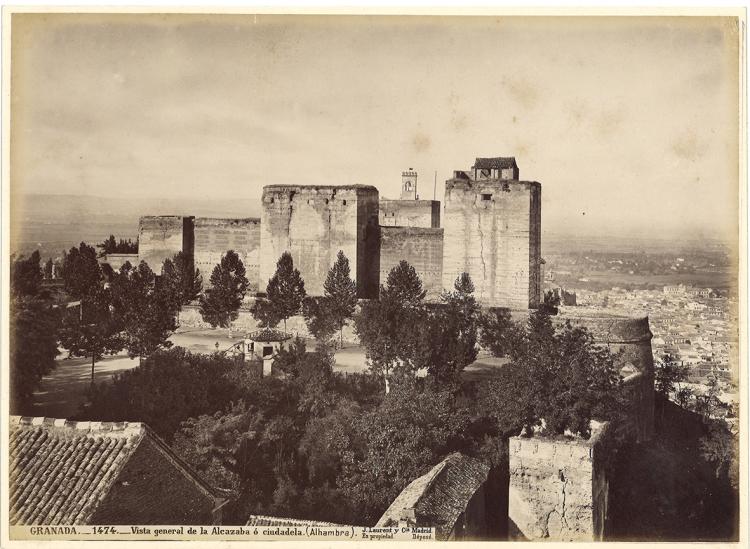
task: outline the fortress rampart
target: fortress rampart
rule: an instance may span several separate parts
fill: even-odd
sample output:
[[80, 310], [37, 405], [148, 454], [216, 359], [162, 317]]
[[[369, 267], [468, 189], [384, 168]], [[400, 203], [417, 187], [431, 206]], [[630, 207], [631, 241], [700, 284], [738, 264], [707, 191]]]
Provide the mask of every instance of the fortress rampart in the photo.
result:
[[194, 264], [202, 274], [204, 288], [208, 285], [211, 274], [216, 265], [220, 263], [222, 256], [229, 250], [234, 250], [242, 261], [246, 270], [246, 275], [249, 281], [249, 293], [253, 294], [259, 291], [260, 246], [260, 218], [231, 219], [211, 218], [194, 218]]
[[181, 251], [189, 254], [193, 254], [194, 238], [194, 217], [174, 216], [145, 216], [140, 218], [138, 244], [138, 260], [146, 262], [156, 274], [161, 274], [162, 267], [164, 260], [170, 259]]
[[379, 222], [380, 226], [440, 228], [440, 202], [432, 200], [395, 200], [381, 199], [379, 203]]
[[540, 290], [540, 233], [541, 184], [534, 182], [494, 179], [475, 181], [462, 177], [456, 177], [446, 182], [445, 203], [443, 222], [444, 226], [443, 287], [448, 289], [460, 272], [469, 272], [476, 288], [475, 296], [483, 305], [525, 309], [538, 306]]
[[509, 464], [510, 474], [509, 497], [509, 535], [511, 539], [532, 540], [549, 538], [558, 541], [601, 541], [605, 534], [608, 500], [608, 482], [605, 474], [607, 423], [596, 426], [589, 440], [539, 437], [512, 437], [509, 441]]
[[397, 227], [381, 227], [380, 262], [380, 278], [381, 284], [385, 284], [389, 272], [402, 260], [407, 260], [415, 269], [420, 278], [427, 293], [426, 298], [431, 301], [439, 298], [442, 288], [443, 230], [439, 228]]
[[359, 297], [365, 298], [377, 296], [379, 276], [379, 259], [378, 192], [375, 187], [355, 185], [347, 186], [308, 186], [270, 185], [263, 188], [261, 227], [260, 287], [264, 288], [268, 280], [273, 276], [279, 257], [286, 251], [290, 252], [295, 264], [305, 281], [305, 287], [308, 295], [322, 295], [324, 282], [330, 267], [335, 261], [338, 251], [342, 250], [350, 262], [351, 276], [357, 283]]

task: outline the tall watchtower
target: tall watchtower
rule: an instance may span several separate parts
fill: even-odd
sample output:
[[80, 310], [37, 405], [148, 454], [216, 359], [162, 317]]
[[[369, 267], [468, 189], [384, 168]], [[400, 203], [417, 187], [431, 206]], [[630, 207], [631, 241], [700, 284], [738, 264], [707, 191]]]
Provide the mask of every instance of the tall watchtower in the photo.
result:
[[402, 188], [400, 198], [400, 200], [418, 200], [417, 187], [417, 172], [410, 169], [407, 171], [402, 171]]

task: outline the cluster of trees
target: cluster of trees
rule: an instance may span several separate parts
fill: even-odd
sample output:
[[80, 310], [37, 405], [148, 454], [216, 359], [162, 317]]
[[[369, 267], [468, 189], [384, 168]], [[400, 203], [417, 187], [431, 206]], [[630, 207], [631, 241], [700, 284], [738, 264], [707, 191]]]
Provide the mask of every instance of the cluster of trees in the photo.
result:
[[103, 257], [109, 254], [134, 254], [138, 253], [138, 240], [133, 241], [130, 239], [116, 239], [114, 235], [110, 235], [109, 237], [95, 246], [99, 249], [98, 257]]
[[[227, 520], [243, 522], [251, 512], [359, 524], [372, 524], [410, 481], [426, 472], [449, 452], [458, 451], [484, 458], [503, 470], [508, 436], [517, 435], [525, 426], [530, 434], [543, 418], [555, 433], [570, 429], [586, 436], [589, 418], [607, 413], [618, 387], [610, 356], [593, 346], [585, 330], [570, 328], [554, 329], [545, 307], [533, 314], [527, 325], [515, 323], [505, 310], [482, 315], [473, 295], [474, 288], [469, 275], [462, 275], [437, 304], [427, 304], [420, 279], [408, 262], [402, 262], [390, 274], [377, 300], [365, 301], [356, 312], [356, 286], [349, 276], [348, 260], [340, 253], [326, 280], [325, 295], [315, 300], [304, 294], [304, 282], [287, 254], [279, 259], [276, 275], [268, 282], [267, 295], [252, 312], [270, 327], [301, 311], [318, 343], [312, 351], [298, 338], [278, 354], [275, 363], [281, 377], [264, 378], [222, 356], [198, 357], [177, 349], [155, 352], [139, 367], [117, 377], [111, 385], [94, 389], [86, 417], [115, 420], [136, 419], [150, 423], [188, 462], [217, 485], [235, 489], [240, 495]], [[351, 316], [370, 360], [369, 372], [346, 375], [335, 373], [331, 340]], [[508, 356], [512, 362], [491, 382], [477, 387], [462, 382], [460, 372], [475, 359], [480, 338], [497, 356]], [[285, 308], [273, 308], [283, 296], [288, 301]]]
[[353, 318], [357, 303], [357, 291], [356, 282], [351, 279], [349, 260], [342, 251], [338, 251], [336, 260], [330, 269], [325, 280], [323, 296], [308, 296], [305, 289], [304, 281], [298, 269], [294, 267], [293, 259], [287, 251], [278, 259], [276, 271], [267, 284], [265, 296], [257, 299], [251, 312], [263, 327], [274, 327], [283, 321], [285, 332], [287, 319], [301, 313], [304, 317], [309, 331], [323, 347], [331, 347], [334, 334], [338, 331], [340, 345], [343, 341], [343, 327]]
[[200, 290], [200, 276], [193, 268], [191, 259], [182, 252], [164, 262], [162, 277], [158, 277], [144, 261], [134, 267], [128, 261], [117, 271], [102, 268], [98, 262], [95, 249], [83, 242], [66, 253], [62, 271], [64, 288], [70, 298], [77, 301], [77, 308], [68, 308], [63, 316], [58, 339], [70, 356], [91, 358], [93, 383], [94, 365], [105, 356], [126, 350], [131, 358], [145, 358], [161, 348], [168, 348], [172, 344], [167, 340], [176, 328], [176, 317], [181, 307], [193, 299]]
[[55, 367], [55, 359], [58, 354], [57, 340], [60, 312], [50, 295], [42, 289], [41, 284], [43, 276], [39, 252], [35, 251], [29, 257], [19, 256], [11, 256], [10, 275], [10, 294], [9, 298], [10, 320], [9, 324], [10, 410], [12, 414], [29, 414], [33, 394], [44, 376], [51, 372]]

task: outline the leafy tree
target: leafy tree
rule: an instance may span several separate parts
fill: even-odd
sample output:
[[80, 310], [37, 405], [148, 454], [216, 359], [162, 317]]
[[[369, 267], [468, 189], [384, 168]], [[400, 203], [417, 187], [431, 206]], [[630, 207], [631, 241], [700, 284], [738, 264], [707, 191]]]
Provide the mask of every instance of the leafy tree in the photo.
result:
[[199, 270], [194, 267], [194, 262], [191, 256], [181, 251], [171, 259], [165, 260], [162, 269], [162, 275], [161, 282], [170, 293], [175, 304], [179, 321], [179, 313], [183, 306], [188, 304], [197, 299], [201, 293], [203, 280]]
[[289, 252], [284, 252], [277, 262], [276, 272], [268, 282], [266, 292], [271, 306], [276, 310], [278, 315], [284, 322], [284, 329], [286, 332], [286, 320], [290, 317], [299, 313], [306, 294], [303, 280], [298, 269], [294, 268], [292, 256]]
[[89, 395], [90, 403], [83, 413], [82, 418], [103, 421], [141, 421], [147, 423], [158, 434], [170, 442], [182, 421], [205, 414], [212, 414], [224, 408], [236, 395], [235, 387], [226, 375], [235, 363], [219, 353], [211, 355], [194, 354], [178, 346], [168, 350], [159, 350], [147, 358], [137, 367], [114, 375], [111, 382], [95, 385]]
[[9, 392], [11, 414], [29, 414], [34, 391], [38, 388], [43, 376], [51, 372], [56, 366], [55, 359], [58, 354], [57, 337], [59, 322], [58, 310], [51, 307], [50, 303], [36, 296], [12, 296], [10, 301], [9, 336]]
[[308, 296], [303, 300], [302, 310], [309, 332], [318, 340], [321, 345], [327, 346], [335, 331], [342, 328], [338, 318], [334, 317], [335, 313], [331, 298], [326, 296], [320, 297], [312, 297]]
[[40, 290], [42, 276], [39, 253], [35, 251], [30, 257], [11, 257], [10, 274], [9, 327], [10, 405], [11, 413], [18, 414], [28, 413], [33, 399], [33, 393], [38, 388], [43, 376], [51, 372], [56, 366], [55, 359], [58, 354], [57, 338], [59, 326], [59, 310], [53, 307], [48, 294]]
[[[514, 379], [504, 381], [509, 388], [502, 393], [512, 395], [514, 414], [501, 420], [507, 425], [522, 425], [528, 436], [544, 421], [547, 431], [553, 434], [562, 434], [569, 430], [586, 438], [590, 435], [590, 421], [594, 417], [618, 422], [627, 411], [627, 406], [621, 390], [621, 379], [609, 350], [597, 346], [589, 333], [583, 328], [572, 328], [569, 323], [556, 330], [552, 323], [547, 309], [541, 308], [532, 312], [525, 328], [513, 324], [506, 312], [494, 311], [483, 319], [484, 330], [482, 340], [493, 352], [510, 355], [512, 365], [503, 368], [510, 368]], [[500, 340], [493, 340], [493, 334], [498, 334]]]
[[442, 304], [427, 311], [421, 323], [420, 348], [415, 355], [415, 361], [418, 366], [426, 368], [429, 375], [440, 382], [450, 382], [457, 383], [464, 368], [477, 358], [477, 329], [480, 309], [473, 295], [474, 286], [467, 272], [462, 274], [455, 280], [453, 292], [444, 292], [441, 297]]
[[550, 357], [551, 381], [546, 398], [540, 402], [539, 415], [545, 419], [548, 430], [556, 434], [563, 434], [567, 429], [586, 438], [590, 435], [590, 423], [592, 418], [606, 418], [614, 421], [623, 404], [617, 398], [617, 390], [621, 380], [612, 355], [607, 348], [596, 346], [592, 337], [586, 330], [566, 324], [556, 336], [557, 356]]
[[357, 306], [357, 291], [356, 282], [350, 278], [350, 270], [349, 261], [341, 249], [337, 255], [337, 260], [329, 271], [324, 286], [325, 296], [329, 298], [325, 303], [331, 311], [329, 315], [333, 320], [335, 327], [339, 330], [340, 342], [343, 346], [343, 327], [347, 321], [352, 319]]
[[174, 301], [168, 288], [156, 283], [156, 276], [147, 263], [141, 261], [137, 268], [133, 268], [128, 261], [122, 267], [119, 273], [113, 280], [111, 284], [114, 317], [121, 327], [124, 346], [131, 358], [138, 356], [141, 360], [161, 348], [168, 348], [173, 344], [167, 339], [176, 328], [175, 316], [176, 312]]
[[385, 287], [381, 287], [380, 297], [390, 299], [399, 304], [405, 308], [413, 308], [421, 306], [423, 300], [426, 294], [421, 281], [415, 269], [406, 260], [401, 260], [398, 265], [391, 270], [388, 275]]
[[121, 238], [119, 241], [115, 239], [114, 235], [111, 235], [96, 247], [100, 249], [99, 257], [103, 257], [109, 254], [134, 254], [138, 252], [138, 241], [133, 242], [129, 239], [125, 240]]
[[668, 400], [673, 393], [679, 390], [679, 383], [685, 380], [687, 376], [687, 367], [680, 365], [671, 355], [666, 354], [656, 364], [654, 383], [654, 391]]
[[414, 268], [405, 261], [401, 261], [388, 275], [386, 286], [381, 286], [379, 299], [366, 301], [362, 306], [359, 314], [355, 316], [355, 329], [368, 358], [370, 371], [383, 379], [386, 393], [390, 392], [390, 383], [392, 379], [412, 378], [420, 365], [416, 358], [419, 348], [420, 322], [424, 315], [422, 299], [427, 295]]
[[200, 298], [200, 312], [203, 319], [214, 327], [220, 326], [224, 328], [231, 328], [231, 323], [238, 318], [239, 310], [248, 288], [249, 283], [246, 274], [245, 267], [236, 252], [229, 250], [222, 258], [220, 262], [214, 269], [210, 278], [210, 286]]
[[735, 490], [739, 488], [738, 463], [739, 458], [738, 451], [739, 447], [737, 437], [731, 432], [723, 421], [709, 421], [706, 435], [700, 439], [700, 450], [703, 457], [714, 466], [716, 478], [727, 477]]
[[280, 313], [272, 303], [267, 298], [257, 297], [251, 309], [251, 313], [258, 322], [261, 327], [266, 327], [275, 328], [282, 320]]
[[102, 281], [102, 274], [97, 259], [96, 249], [81, 242], [78, 248], [72, 247], [69, 252], [65, 255], [62, 275], [66, 292], [74, 299], [79, 299], [88, 294], [90, 290], [100, 285]]
[[54, 263], [51, 257], [46, 261], [44, 265], [43, 276], [44, 274], [44, 279], [51, 280], [53, 279]]
[[81, 298], [80, 310], [76, 311], [69, 309], [65, 312], [60, 333], [60, 343], [68, 352], [68, 356], [85, 357], [91, 357], [91, 383], [94, 384], [94, 375], [95, 363], [108, 354], [115, 354], [123, 349], [123, 341], [120, 334], [120, 326], [113, 314], [111, 293], [100, 284], [90, 289], [89, 294]]
[[545, 292], [542, 303], [539, 306], [539, 310], [540, 309], [545, 313], [549, 315], [557, 315], [558, 311], [558, 307], [560, 304], [560, 296], [554, 292], [550, 290], [550, 291]]
[[43, 276], [40, 266], [40, 256], [39, 252], [35, 250], [27, 259], [23, 256], [11, 258], [10, 288], [12, 295], [18, 297], [38, 295]]
[[480, 341], [482, 346], [490, 351], [493, 356], [498, 357], [517, 357], [522, 349], [519, 348], [524, 336], [524, 331], [512, 319], [510, 310], [505, 308], [493, 308], [480, 316]]
[[451, 451], [466, 451], [470, 445], [466, 435], [469, 430], [470, 419], [468, 411], [459, 406], [453, 393], [449, 391], [418, 390], [411, 384], [402, 384], [395, 387], [378, 408], [354, 419], [355, 435], [348, 449], [342, 453], [342, 469], [337, 482], [343, 494], [359, 511], [360, 521], [365, 524], [373, 524], [409, 482], [424, 474]]

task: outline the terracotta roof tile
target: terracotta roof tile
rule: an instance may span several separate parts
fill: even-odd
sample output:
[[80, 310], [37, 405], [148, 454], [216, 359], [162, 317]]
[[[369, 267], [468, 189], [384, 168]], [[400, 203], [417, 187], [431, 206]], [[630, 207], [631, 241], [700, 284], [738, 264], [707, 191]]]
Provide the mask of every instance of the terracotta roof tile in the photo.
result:
[[245, 526], [343, 526], [338, 524], [320, 521], [288, 518], [260, 515], [250, 515]]
[[144, 435], [144, 427], [139, 423], [68, 422], [64, 420], [12, 417], [10, 429], [10, 483], [9, 514], [11, 524], [84, 524], [109, 490], [118, 473], [131, 455]]
[[381, 527], [396, 525], [402, 518], [404, 510], [413, 509], [417, 525], [436, 527], [437, 539], [446, 539], [450, 534], [459, 516], [466, 508], [471, 498], [486, 480], [489, 472], [489, 466], [479, 460], [454, 452], [434, 467], [426, 474], [412, 481], [397, 497], [379, 520], [376, 526]]
[[493, 157], [491, 158], [476, 158], [474, 166], [471, 168], [480, 169], [502, 169], [517, 168], [515, 157]]

